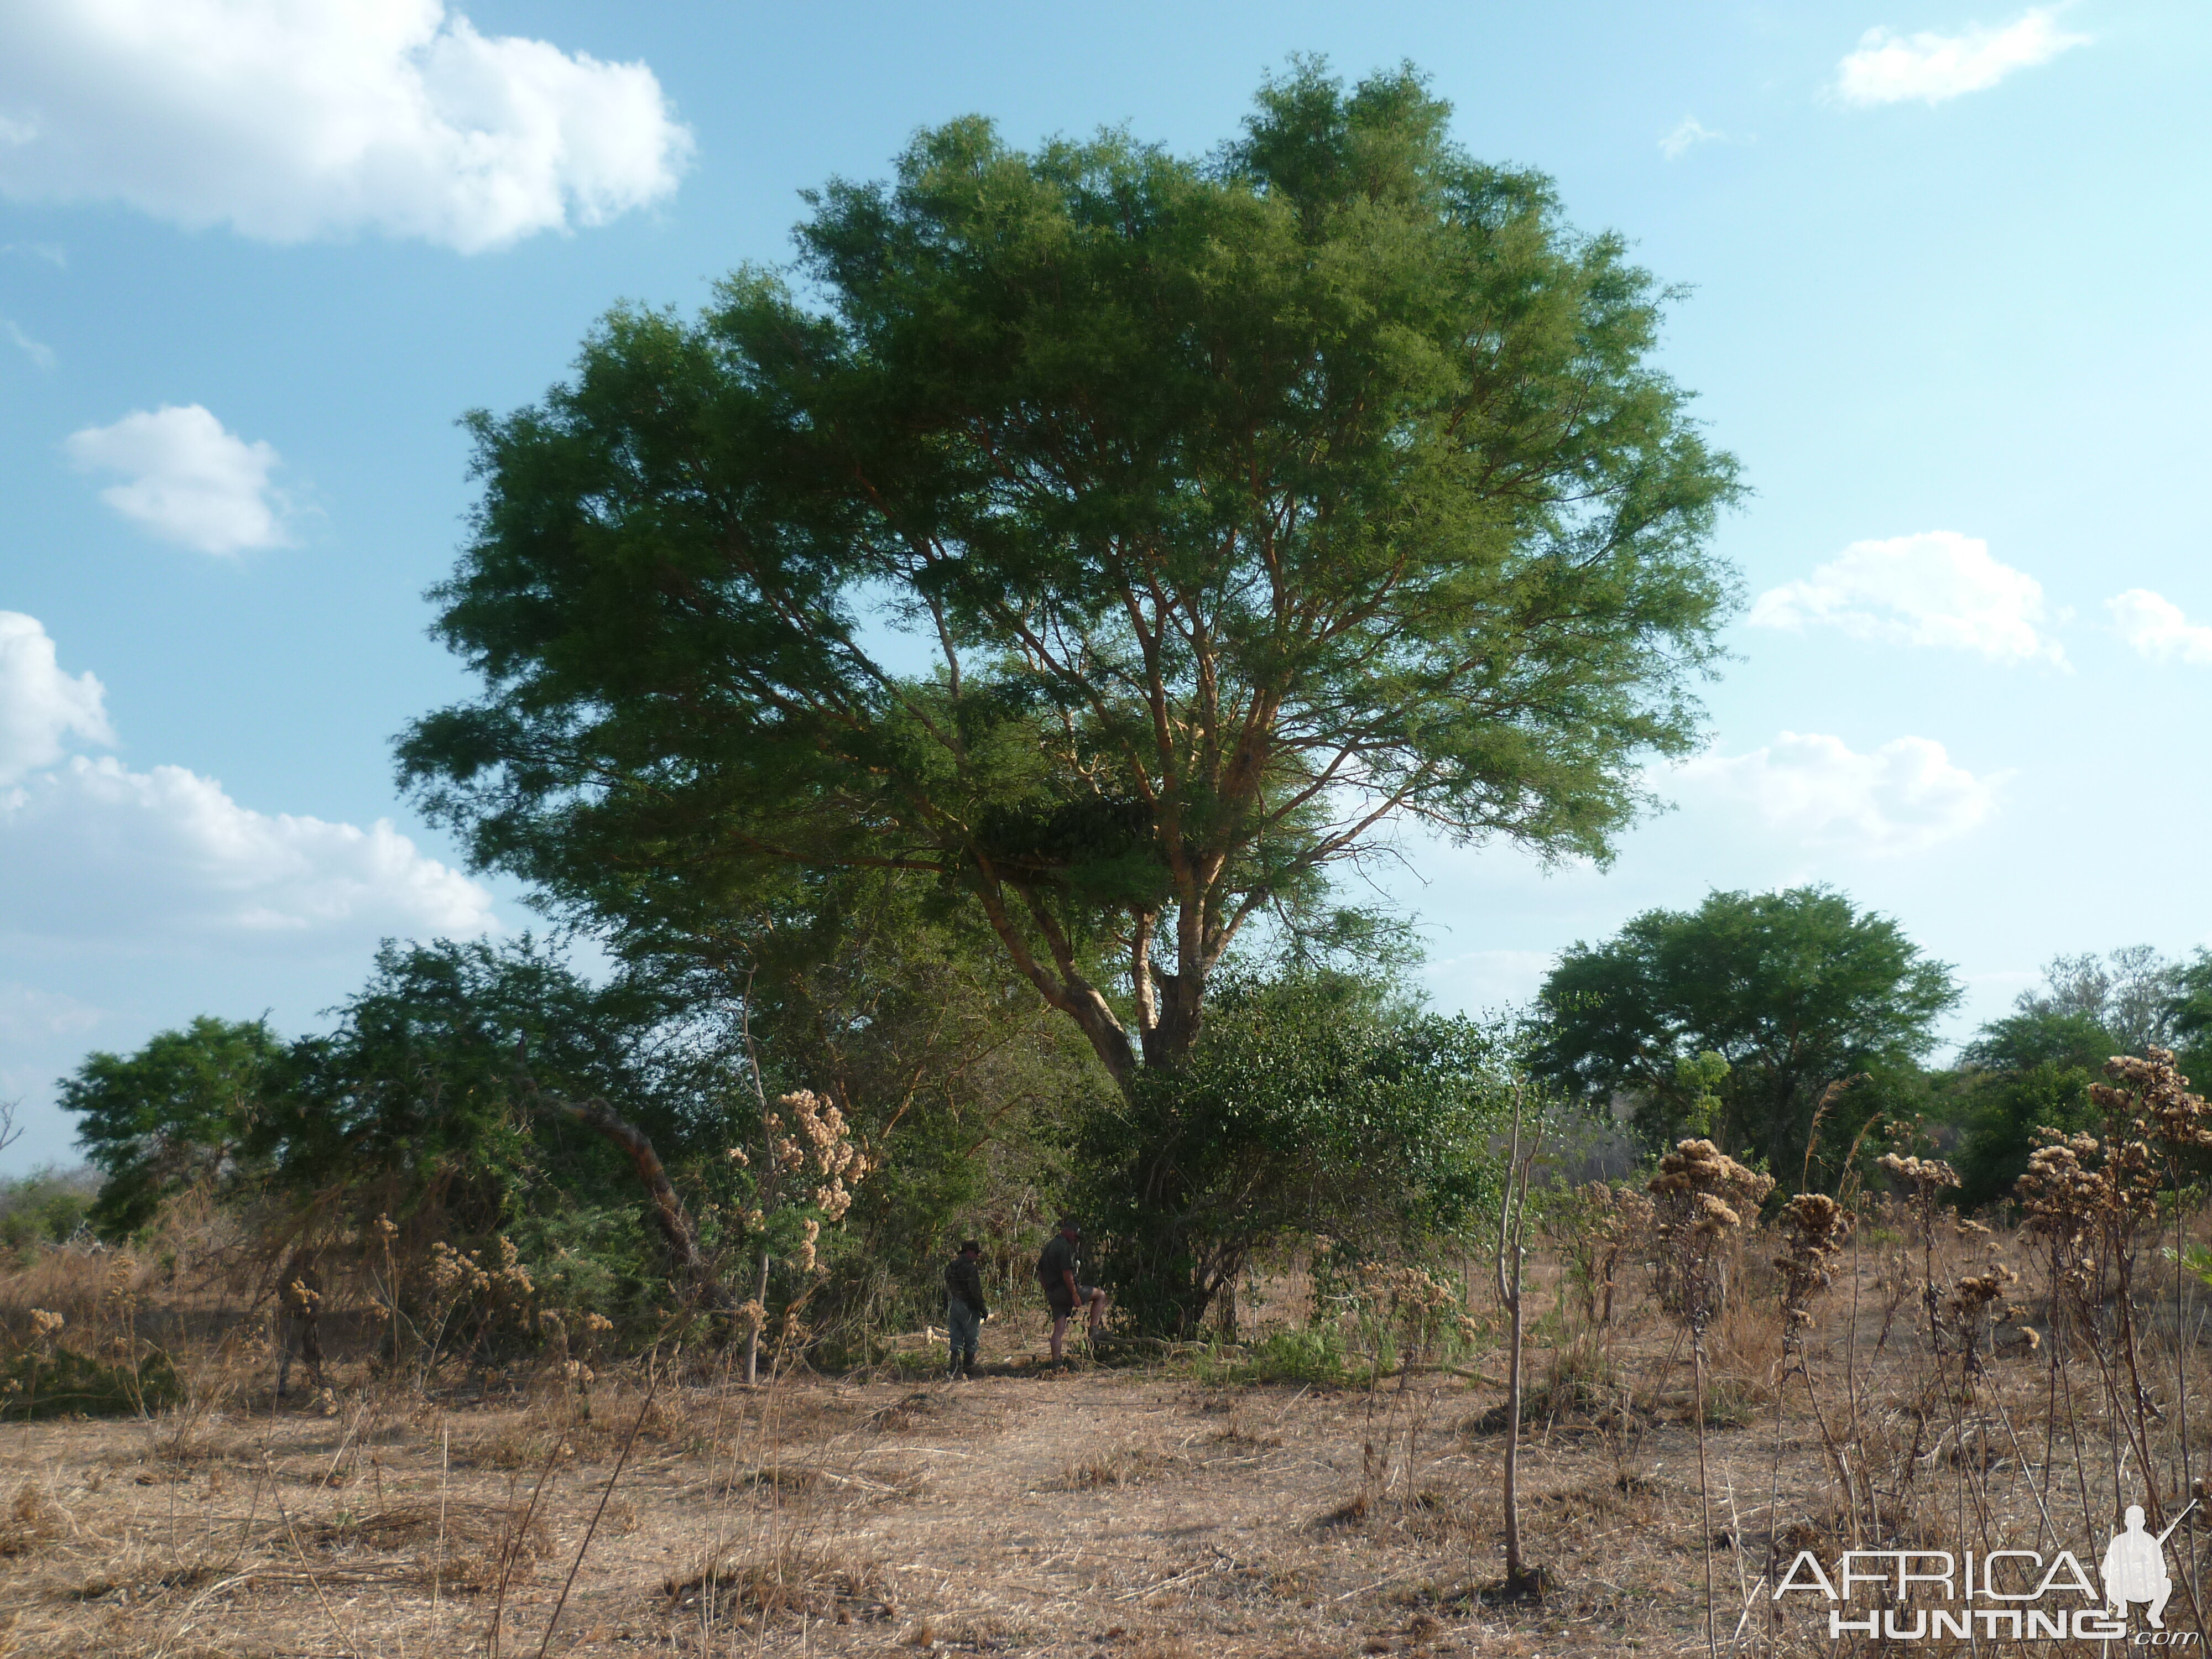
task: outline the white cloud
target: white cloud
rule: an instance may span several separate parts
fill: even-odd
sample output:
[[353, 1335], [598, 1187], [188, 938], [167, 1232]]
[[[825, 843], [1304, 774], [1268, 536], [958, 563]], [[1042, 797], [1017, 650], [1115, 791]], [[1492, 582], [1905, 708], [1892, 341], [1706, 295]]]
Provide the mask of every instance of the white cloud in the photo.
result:
[[290, 544], [282, 516], [283, 502], [270, 479], [281, 458], [266, 441], [247, 442], [228, 431], [206, 408], [196, 404], [131, 413], [111, 426], [82, 429], [67, 439], [65, 451], [82, 466], [122, 473], [125, 481], [101, 491], [102, 500], [161, 538], [216, 556]]
[[0, 786], [11, 784], [32, 770], [52, 764], [67, 752], [69, 737], [102, 745], [113, 744], [115, 737], [104, 708], [104, 687], [89, 671], [72, 678], [60, 670], [55, 644], [36, 617], [0, 610]]
[[49, 243], [10, 243], [0, 246], [0, 252], [8, 252], [40, 260], [61, 270], [66, 270], [68, 263], [66, 250], [62, 245]]
[[0, 862], [10, 873], [0, 893], [0, 931], [84, 942], [106, 939], [142, 947], [164, 942], [328, 947], [368, 942], [380, 935], [471, 935], [495, 928], [489, 892], [463, 873], [423, 854], [386, 819], [367, 828], [288, 814], [267, 815], [238, 805], [216, 781], [172, 765], [135, 773], [112, 758], [76, 758], [0, 796]]
[[1699, 143], [1725, 137], [1723, 133], [1706, 128], [1693, 117], [1686, 117], [1661, 139], [1658, 143], [1667, 160], [1673, 161]]
[[1808, 846], [1833, 848], [1874, 856], [1891, 856], [1923, 851], [1972, 830], [1994, 814], [2002, 775], [1978, 776], [1950, 762], [1942, 744], [1924, 738], [1902, 737], [1862, 755], [1835, 736], [1784, 732], [1774, 743], [1733, 757], [1712, 752], [1682, 764], [1674, 774], [1680, 781], [1722, 801], [1748, 807], [1766, 828], [1795, 836]]
[[103, 1012], [64, 994], [45, 991], [17, 982], [0, 982], [0, 1045], [24, 1046], [37, 1042], [81, 1036], [98, 1024]]
[[2189, 623], [2182, 609], [2153, 591], [2140, 588], [2130, 590], [2106, 601], [2123, 640], [2140, 654], [2155, 660], [2180, 659], [2190, 664], [2212, 664], [2212, 625]]
[[119, 200], [186, 228], [228, 224], [246, 235], [283, 242], [368, 231], [426, 240], [469, 252], [501, 246], [540, 231], [598, 224], [670, 194], [692, 144], [646, 64], [608, 63], [523, 36], [485, 36], [438, 0], [70, 0], [67, 4], [0, 5], [0, 191], [21, 199]]
[[1836, 91], [1844, 102], [1865, 107], [1917, 99], [1934, 105], [1969, 92], [1986, 90], [2015, 70], [2045, 64], [2068, 49], [2087, 43], [2088, 36], [2062, 32], [2055, 22], [2057, 7], [2036, 7], [2001, 28], [1974, 25], [1955, 36], [1922, 32], [1905, 38], [1881, 27], [1871, 29], [1839, 64]]
[[1753, 625], [1796, 630], [1812, 624], [1834, 625], [1857, 637], [1970, 651], [2001, 663], [2041, 659], [2065, 666], [2063, 647], [2039, 630], [2045, 616], [2042, 589], [2035, 580], [1991, 558], [1985, 541], [1948, 532], [1932, 532], [1887, 539], [1855, 542], [1808, 578], [1770, 590], [1755, 601], [1748, 619]]
[[56, 365], [56, 355], [50, 347], [32, 338], [13, 319], [0, 319], [0, 323], [13, 343], [23, 351], [37, 368], [51, 371]]

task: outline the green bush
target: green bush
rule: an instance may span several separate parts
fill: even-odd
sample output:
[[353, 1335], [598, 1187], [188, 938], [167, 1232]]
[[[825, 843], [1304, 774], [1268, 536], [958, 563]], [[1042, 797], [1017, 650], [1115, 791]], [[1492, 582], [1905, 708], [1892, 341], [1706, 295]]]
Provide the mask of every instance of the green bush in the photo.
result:
[[1273, 1241], [1322, 1234], [1340, 1240], [1352, 1259], [1382, 1256], [1466, 1224], [1485, 1197], [1493, 1169], [1488, 1142], [1504, 1089], [1493, 1036], [1464, 1019], [1437, 1017], [1409, 1006], [1386, 981], [1308, 969], [1271, 980], [1231, 979], [1218, 988], [1206, 1031], [1188, 1067], [1147, 1069], [1131, 1103], [1116, 1097], [1087, 1113], [1078, 1134], [1078, 1198], [1099, 1242], [1098, 1269], [1121, 1317], [1142, 1334], [1188, 1340], [1196, 1335], [1216, 1295], [1237, 1282], [1253, 1253]]
[[61, 1173], [47, 1168], [21, 1177], [0, 1181], [0, 1245], [20, 1257], [36, 1253], [41, 1248], [67, 1243], [84, 1224], [97, 1186], [87, 1171]]
[[1277, 1329], [1248, 1349], [1242, 1360], [1231, 1367], [1228, 1381], [1242, 1383], [1293, 1383], [1317, 1386], [1347, 1386], [1366, 1380], [1365, 1364], [1350, 1354], [1342, 1333], [1332, 1328], [1319, 1327], [1303, 1330]]
[[91, 1417], [144, 1415], [182, 1403], [183, 1384], [170, 1358], [160, 1349], [152, 1349], [137, 1366], [104, 1364], [66, 1347], [44, 1352], [27, 1347], [0, 1374], [0, 1420], [23, 1420], [73, 1415]]

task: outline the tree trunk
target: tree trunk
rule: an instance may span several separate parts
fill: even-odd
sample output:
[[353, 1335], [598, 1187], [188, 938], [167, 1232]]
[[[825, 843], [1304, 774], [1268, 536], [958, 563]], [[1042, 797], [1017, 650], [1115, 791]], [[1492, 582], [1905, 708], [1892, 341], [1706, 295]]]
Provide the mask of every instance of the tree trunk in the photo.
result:
[[1523, 1141], [1523, 1096], [1516, 1085], [1503, 1187], [1499, 1197], [1499, 1224], [1494, 1267], [1497, 1295], [1509, 1315], [1506, 1443], [1503, 1480], [1506, 1558], [1505, 1593], [1508, 1598], [1541, 1592], [1523, 1560], [1518, 1510], [1518, 1456], [1522, 1406], [1524, 1337], [1524, 1266], [1529, 1182], [1534, 1163], [1542, 1145], [1544, 1126], [1540, 1115], [1529, 1139]]
[[1696, 1415], [1705, 1597], [1705, 1633], [1710, 1659], [1717, 1659], [1717, 1633], [1712, 1571], [1712, 1539], [1705, 1442], [1705, 1370], [1703, 1327], [1701, 1323], [1692, 1331], [1694, 1382], [1692, 1407]]
[[1196, 1044], [1202, 1026], [1204, 979], [1188, 968], [1174, 974], [1164, 973], [1155, 966], [1151, 969], [1156, 996], [1154, 1021], [1141, 1030], [1143, 1055], [1146, 1065], [1165, 1066], [1177, 1064], [1188, 1057]]
[[[1128, 1032], [1096, 988], [1085, 983], [1074, 988], [1058, 1003], [1083, 1031], [1125, 1099], [1133, 1100], [1139, 1066], [1138, 1054]], [[1145, 1046], [1151, 1047], [1148, 1033]]]
[[612, 1111], [602, 1099], [582, 1103], [562, 1102], [560, 1108], [570, 1117], [605, 1136], [623, 1152], [647, 1191], [650, 1213], [668, 1249], [678, 1281], [696, 1303], [725, 1319], [735, 1310], [736, 1303], [713, 1266], [699, 1251], [696, 1229], [679, 1196], [676, 1193], [647, 1135]]
[[[744, 1374], [746, 1386], [757, 1385], [762, 1323], [751, 1323], [747, 1334]], [[763, 1248], [759, 1258], [755, 1302], [759, 1310], [759, 1321], [765, 1321], [765, 1299], [768, 1291], [770, 1264], [770, 1254]]]
[[1509, 1595], [1518, 1588], [1525, 1579], [1517, 1504], [1517, 1472], [1522, 1390], [1523, 1296], [1517, 1254], [1512, 1271], [1513, 1293], [1509, 1304], [1510, 1325], [1507, 1415], [1503, 1496], [1505, 1516], [1506, 1580]]

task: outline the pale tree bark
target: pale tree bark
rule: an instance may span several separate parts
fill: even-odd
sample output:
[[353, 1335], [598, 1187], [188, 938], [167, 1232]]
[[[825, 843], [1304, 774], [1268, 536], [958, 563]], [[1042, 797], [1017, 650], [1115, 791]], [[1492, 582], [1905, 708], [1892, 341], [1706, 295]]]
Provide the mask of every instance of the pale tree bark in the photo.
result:
[[1523, 1557], [1518, 1508], [1518, 1459], [1523, 1390], [1523, 1356], [1525, 1329], [1525, 1243], [1528, 1228], [1530, 1176], [1542, 1142], [1543, 1125], [1540, 1115], [1524, 1139], [1524, 1090], [1516, 1085], [1513, 1092], [1513, 1109], [1504, 1183], [1499, 1198], [1499, 1224], [1494, 1260], [1497, 1294], [1509, 1317], [1506, 1434], [1503, 1480], [1506, 1562], [1505, 1589], [1509, 1595], [1538, 1592], [1540, 1587]]

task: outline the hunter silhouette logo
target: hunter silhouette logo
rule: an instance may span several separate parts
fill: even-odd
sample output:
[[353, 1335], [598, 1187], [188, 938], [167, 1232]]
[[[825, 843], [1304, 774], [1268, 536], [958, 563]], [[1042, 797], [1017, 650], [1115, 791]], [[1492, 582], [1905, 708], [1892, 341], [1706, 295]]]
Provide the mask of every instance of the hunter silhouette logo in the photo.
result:
[[[2180, 1522], [2181, 1516], [2154, 1538], [2144, 1533], [2144, 1510], [2130, 1505], [2124, 1513], [2124, 1529], [2111, 1538], [2100, 1569], [2112, 1618], [2124, 1620], [2130, 1602], [2148, 1602], [2146, 1619], [2154, 1630], [2164, 1630], [2162, 1613], [2173, 1589], [2166, 1568], [2163, 1544]], [[2193, 1500], [2182, 1516], [2196, 1506]]]
[[[2159, 1534], [2147, 1533], [2142, 1507], [2128, 1507], [2122, 1528], [2111, 1536], [2100, 1562], [2102, 1595], [2078, 1557], [2064, 1549], [2047, 1559], [2039, 1551], [2008, 1548], [1960, 1556], [1940, 1550], [1855, 1550], [1844, 1553], [1832, 1577], [1812, 1551], [1801, 1551], [1772, 1592], [1777, 1601], [1793, 1592], [1816, 1594], [1829, 1602], [1828, 1632], [1832, 1640], [1853, 1633], [1895, 1643], [2009, 1638], [2014, 1641], [2123, 1641], [2132, 1646], [2197, 1647], [2202, 1640], [2196, 1632], [2167, 1632], [2162, 1616], [2174, 1589], [2163, 1552], [2166, 1540], [2196, 1504], [2193, 1501]], [[2142, 1603], [2148, 1629], [2130, 1632], [2129, 1612]], [[1863, 1587], [1874, 1587], [1883, 1605], [1852, 1605]]]

